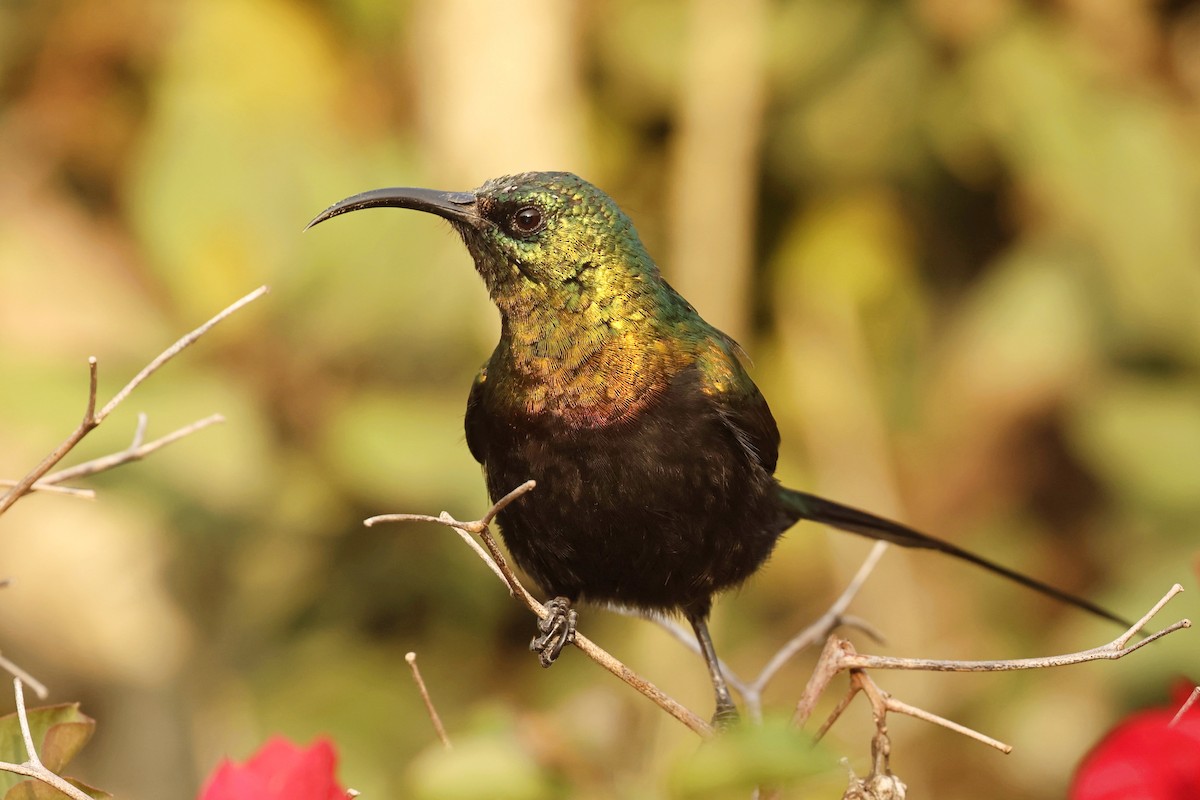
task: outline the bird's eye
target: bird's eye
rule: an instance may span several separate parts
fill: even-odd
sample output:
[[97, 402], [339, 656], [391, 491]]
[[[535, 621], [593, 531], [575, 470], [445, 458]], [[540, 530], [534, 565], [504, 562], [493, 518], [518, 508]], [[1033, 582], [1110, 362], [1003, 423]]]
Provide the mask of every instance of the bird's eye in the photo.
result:
[[510, 220], [510, 224], [513, 231], [519, 234], [531, 234], [539, 230], [543, 221], [543, 215], [540, 209], [533, 205], [521, 207], [514, 212]]

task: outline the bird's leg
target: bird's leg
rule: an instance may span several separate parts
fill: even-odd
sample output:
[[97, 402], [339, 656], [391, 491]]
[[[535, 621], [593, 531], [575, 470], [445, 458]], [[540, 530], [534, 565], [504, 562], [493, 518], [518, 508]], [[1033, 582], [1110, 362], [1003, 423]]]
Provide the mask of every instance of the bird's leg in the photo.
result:
[[548, 616], [538, 621], [537, 626], [539, 633], [530, 643], [530, 650], [538, 654], [541, 665], [546, 668], [552, 665], [566, 645], [574, 641], [576, 633], [577, 613], [571, 606], [571, 600], [564, 596], [557, 596], [545, 604], [549, 612]]
[[687, 611], [686, 615], [694, 630], [703, 656], [708, 667], [716, 698], [716, 708], [712, 723], [718, 728], [727, 727], [738, 720], [739, 715], [720, 667], [706, 622], [708, 608], [698, 612]]

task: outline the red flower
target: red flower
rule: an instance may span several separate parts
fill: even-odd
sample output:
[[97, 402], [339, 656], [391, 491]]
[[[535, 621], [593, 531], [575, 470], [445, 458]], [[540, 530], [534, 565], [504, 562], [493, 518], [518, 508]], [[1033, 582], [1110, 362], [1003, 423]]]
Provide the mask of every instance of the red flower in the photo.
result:
[[340, 787], [335, 778], [336, 754], [329, 740], [319, 739], [307, 748], [300, 748], [284, 738], [276, 736], [271, 738], [243, 766], [226, 759], [220, 763], [199, 796], [199, 800], [347, 800], [347, 791]]
[[1115, 728], [1088, 754], [1080, 765], [1071, 786], [1070, 800], [1193, 800], [1200, 797], [1200, 702], [1193, 705], [1173, 727], [1170, 723], [1190, 693], [1192, 686], [1186, 686], [1170, 707], [1150, 709], [1130, 715]]

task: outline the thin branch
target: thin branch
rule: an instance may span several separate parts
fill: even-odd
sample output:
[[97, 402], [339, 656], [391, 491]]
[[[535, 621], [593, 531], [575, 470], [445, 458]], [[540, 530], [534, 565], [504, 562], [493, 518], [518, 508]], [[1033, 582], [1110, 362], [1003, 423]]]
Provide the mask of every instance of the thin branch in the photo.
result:
[[1191, 627], [1191, 620], [1184, 618], [1129, 645], [1130, 639], [1139, 633], [1158, 611], [1174, 597], [1183, 591], [1182, 585], [1175, 584], [1143, 617], [1118, 638], [1104, 645], [1079, 652], [1043, 657], [1005, 660], [970, 661], [900, 658], [853, 653], [845, 655], [841, 668], [895, 669], [959, 672], [986, 672], [1037, 669], [1069, 665], [1098, 660], [1117, 660], [1175, 631]]
[[[898, 700], [877, 686], [864, 670], [850, 670], [850, 683], [848, 691], [818, 731], [814, 738], [819, 741], [847, 708], [859, 691], [866, 695], [870, 704], [876, 729], [872, 742], [872, 769], [866, 779], [860, 779], [851, 771], [849, 785], [843, 797], [858, 800], [869, 798], [892, 798], [904, 796], [904, 784], [890, 769], [891, 744], [887, 724], [887, 712], [901, 713], [939, 725], [993, 747], [1004, 753], [1012, 752], [1010, 746], [967, 727]], [[825, 656], [831, 649], [827, 646]]]
[[[94, 499], [94, 490], [59, 486], [60, 483], [90, 476], [131, 462], [138, 461], [158, 450], [208, 427], [226, 421], [222, 414], [213, 414], [145, 444], [144, 437], [148, 418], [144, 413], [139, 415], [139, 421], [131, 444], [121, 451], [93, 459], [74, 466], [46, 475], [31, 486], [29, 491], [54, 492]], [[16, 486], [16, 481], [0, 480], [0, 485]]]
[[[803, 727], [831, 680], [842, 671], [851, 670], [851, 689], [819, 732], [818, 737], [828, 729], [860, 690], [870, 697], [878, 731], [873, 744], [877, 766], [885, 770], [889, 746], [886, 731], [886, 712], [903, 713], [944, 727], [1006, 752], [1012, 747], [967, 727], [894, 698], [875, 684], [864, 671], [871, 668], [974, 672], [1045, 668], [1101, 659], [1118, 659], [1172, 632], [1192, 625], [1185, 618], [1129, 646], [1129, 642], [1182, 587], [1177, 584], [1124, 634], [1108, 644], [1076, 653], [1039, 658], [993, 661], [960, 661], [882, 657], [857, 653], [848, 640], [829, 635], [832, 630], [844, 624], [855, 624], [877, 637], [877, 632], [845, 613], [884, 553], [886, 544], [876, 544], [849, 585], [821, 618], [784, 645], [771, 659], [753, 683], [743, 684], [726, 666], [721, 667], [731, 685], [738, 689], [756, 716], [760, 715], [761, 692], [788, 659], [825, 636], [826, 644], [795, 711], [794, 724]], [[397, 521], [426, 521], [450, 527], [471, 544], [472, 549], [509, 588], [510, 593], [543, 620], [550, 612], [522, 586], [491, 534], [489, 524], [502, 509], [536, 487], [531, 480], [499, 500], [479, 521], [461, 522], [444, 512], [438, 517], [409, 514], [380, 515], [365, 520], [366, 525]], [[703, 737], [714, 733], [709, 725], [577, 632], [574, 643], [579, 649]], [[677, 623], [660, 615], [639, 615], [656, 622], [693, 650], [694, 644]], [[469, 536], [478, 535], [482, 548]]]
[[889, 546], [886, 541], [877, 541], [844, 591], [823, 615], [811, 625], [781, 647], [758, 675], [752, 685], [756, 689], [761, 692], [783, 666], [799, 652], [826, 638], [845, 621], [844, 615], [850, 604], [865, 584]]
[[160, 449], [211, 426], [225, 422], [223, 414], [213, 414], [176, 430], [155, 440], [143, 444], [144, 432], [147, 418], [145, 414], [139, 414], [139, 425], [132, 443], [124, 450], [84, 462], [80, 464], [47, 475], [32, 488], [36, 489], [46, 485], [52, 485], [93, 475], [122, 465], [140, 460]]
[[1011, 746], [947, 719], [900, 701], [878, 687], [865, 671], [872, 668], [970, 672], [1036, 669], [1073, 664], [1096, 660], [1120, 658], [1172, 632], [1192, 626], [1188, 619], [1182, 619], [1129, 646], [1130, 640], [1142, 630], [1163, 606], [1183, 590], [1177, 583], [1136, 623], [1119, 637], [1108, 644], [1075, 653], [1039, 658], [988, 661], [958, 661], [898, 658], [858, 654], [848, 640], [833, 636], [828, 639], [796, 708], [792, 723], [801, 728], [811, 715], [817, 700], [838, 673], [849, 669], [852, 687], [817, 733], [819, 739], [842, 713], [857, 692], [862, 691], [870, 698], [876, 719], [877, 739], [886, 740], [886, 729], [882, 715], [889, 711], [901, 713], [943, 726], [1007, 753], [1011, 751]]
[[128, 382], [95, 416], [97, 424], [101, 422], [139, 385], [164, 365], [204, 335], [212, 328], [245, 306], [269, 292], [268, 286], [261, 286], [224, 309], [199, 327], [186, 334], [161, 353]]
[[843, 670], [839, 658], [842, 650], [850, 645], [848, 641], [831, 635], [827, 639], [794, 712], [792, 724], [799, 728], [804, 727], [815, 708], [816, 704], [834, 677]]
[[95, 415], [95, 410], [98, 393], [98, 359], [94, 356], [89, 356], [88, 360], [89, 372], [89, 388], [87, 404], [81, 427], [86, 426], [94, 427], [98, 422]]
[[[1120, 637], [1115, 640], [1108, 646], [1120, 650], [1125, 648], [1125, 644], [1134, 636], [1139, 634], [1150, 621], [1169, 601], [1184, 590], [1182, 586], [1177, 583], [1172, 588]], [[1137, 644], [1127, 651], [1135, 650], [1170, 631], [1161, 631], [1143, 639]], [[1190, 621], [1185, 619], [1180, 621], [1182, 623], [1181, 627], [1190, 627]]]
[[[658, 625], [689, 650], [698, 656], [702, 655], [694, 632], [684, 626], [674, 618], [659, 614], [644, 612], [640, 610], [621, 606], [608, 606], [611, 611], [627, 616], [631, 616], [646, 620]], [[754, 704], [749, 700], [754, 689], [738, 676], [736, 672], [719, 657], [718, 664], [728, 685], [737, 691], [748, 703], [751, 712], [756, 720], [761, 719], [761, 713], [756, 714]]]
[[849, 628], [858, 630], [866, 635], [878, 644], [886, 644], [886, 637], [879, 628], [864, 618], [855, 615], [845, 614], [841, 616], [838, 628]]
[[[718, 663], [727, 683], [742, 697], [748, 714], [756, 722], [762, 721], [762, 695], [769, 683], [786, 663], [800, 652], [814, 644], [827, 638], [834, 630], [844, 627], [853, 627], [861, 630], [877, 642], [884, 639], [874, 626], [862, 619], [844, 613], [863, 586], [889, 546], [887, 542], [877, 541], [847, 587], [823, 615], [783, 645], [772, 657], [752, 682], [743, 681], [723, 660], [718, 659]], [[671, 617], [618, 606], [611, 606], [615, 612], [648, 620], [660, 626], [688, 649], [698, 655], [702, 654], [693, 633]]]
[[88, 795], [61, 777], [46, 768], [41, 762], [33, 742], [26, 710], [21, 678], [14, 678], [14, 688], [18, 717], [27, 754], [27, 761], [21, 764], [0, 762], [0, 770], [39, 780], [57, 790], [73, 800], [92, 800]]
[[89, 357], [89, 389], [84, 417], [77, 428], [33, 469], [0, 498], [0, 515], [22, 497], [91, 431], [101, 423], [133, 390], [164, 365], [210, 330], [214, 326], [244, 306], [265, 294], [268, 290], [267, 286], [262, 286], [229, 306], [202, 325], [179, 339], [160, 354], [138, 373], [100, 410], [96, 411], [98, 384], [98, 363], [96, 357]]
[[[847, 626], [858, 628], [877, 641], [882, 641], [882, 637], [876, 628], [860, 618], [847, 615], [845, 612], [868, 578], [889, 546], [887, 542], [877, 541], [847, 587], [823, 615], [783, 645], [772, 657], [752, 682], [745, 682], [719, 658], [718, 662], [727, 682], [742, 698], [752, 720], [760, 722], [762, 718], [762, 695], [769, 683], [786, 663], [801, 651], [826, 638], [836, 629]], [[644, 613], [637, 610], [615, 607], [614, 611], [647, 619], [659, 625], [690, 650], [699, 656], [700, 650], [693, 634], [673, 619], [662, 615]]]
[[502, 582], [508, 583], [505, 577], [489, 554], [484, 549], [471, 535], [467, 530], [454, 526], [454, 519], [444, 511], [439, 517], [411, 514], [395, 514], [374, 516], [363, 521], [367, 528], [379, 523], [405, 521], [430, 522], [447, 526], [454, 530], [460, 537]]
[[847, 709], [854, 698], [861, 690], [860, 686], [856, 681], [851, 681], [847, 692], [819, 728], [814, 736], [814, 741], [820, 741], [832, 726], [841, 716]]
[[90, 356], [88, 360], [90, 374], [89, 385], [89, 393], [83, 420], [77, 428], [33, 469], [0, 498], [0, 515], [4, 512], [29, 491], [31, 487], [68, 453], [96, 426], [94, 414], [97, 384], [97, 360]]
[[[876, 720], [877, 732], [882, 735], [886, 735], [885, 716], [887, 712], [900, 713], [941, 726], [992, 747], [1006, 754], [1011, 753], [1012, 746], [981, 733], [975, 730], [899, 700], [878, 686], [865, 670], [851, 670], [851, 680], [852, 690], [846, 701], [853, 696], [855, 690], [861, 690], [870, 700]], [[823, 733], [832, 723], [832, 719], [821, 728]]]
[[1192, 691], [1179, 710], [1168, 725], [1168, 727], [1175, 727], [1187, 712], [1200, 698], [1200, 686], [1196, 686]]
[[[44, 479], [32, 485], [29, 491], [42, 493], [63, 495], [83, 499], [92, 500], [96, 499], [96, 493], [93, 489], [60, 486], [47, 483]], [[10, 479], [0, 479], [0, 486], [11, 487], [18, 485], [18, 481]]]
[[900, 713], [938, 725], [981, 742], [1006, 754], [1011, 753], [1012, 746], [967, 727], [899, 700], [888, 693], [880, 690], [885, 699], [887, 710]]
[[408, 652], [404, 658], [410, 666], [414, 681], [417, 686], [437, 736], [447, 751], [453, 749], [444, 727], [416, 663], [417, 657], [415, 652]]
[[25, 707], [22, 681], [18, 678], [14, 678], [13, 683], [20, 727], [27, 753], [28, 762], [35, 768], [44, 768], [36, 751], [36, 747], [33, 741]]
[[49, 693], [46, 687], [29, 673], [7, 657], [0, 654], [0, 668], [8, 672], [14, 677], [33, 690], [38, 697], [43, 700], [47, 698]]
[[851, 676], [851, 685], [861, 691], [868, 697], [876, 730], [871, 743], [872, 762], [871, 771], [865, 779], [859, 779], [851, 772], [849, 784], [842, 799], [862, 800], [892, 798], [903, 798], [906, 794], [906, 788], [902, 781], [890, 771], [891, 744], [887, 726], [888, 698], [863, 671], [852, 671]]
[[[480, 539], [493, 565], [513, 596], [538, 617], [544, 619], [549, 615], [547, 609], [527, 591], [510, 567], [490, 531], [489, 525], [506, 506], [536, 487], [536, 482], [531, 480], [521, 485], [495, 503], [479, 521], [459, 521], [445, 513], [438, 517], [424, 515], [394, 514], [374, 516], [363, 522], [367, 525], [396, 521], [416, 521], [431, 522], [455, 529], [463, 533], [475, 533]], [[690, 729], [705, 738], [713, 736], [712, 726], [653, 685], [582, 634], [577, 632], [573, 644], [591, 659], [642, 694]]]
[[436, 517], [425, 515], [404, 513], [377, 515], [364, 520], [364, 525], [370, 527], [376, 524], [387, 522], [422, 521], [458, 527], [472, 533], [479, 533], [488, 527], [499, 513], [522, 496], [536, 488], [536, 481], [529, 480], [514, 489], [493, 504], [482, 519], [474, 521], [457, 521], [446, 512]]

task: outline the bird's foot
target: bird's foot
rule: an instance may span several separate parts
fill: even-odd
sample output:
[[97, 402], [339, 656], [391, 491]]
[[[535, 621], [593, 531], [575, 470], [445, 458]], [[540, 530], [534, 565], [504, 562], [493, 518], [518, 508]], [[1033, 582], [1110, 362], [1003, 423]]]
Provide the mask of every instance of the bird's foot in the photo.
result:
[[577, 619], [577, 612], [571, 608], [571, 602], [567, 597], [559, 596], [547, 602], [546, 607], [550, 613], [537, 623], [539, 634], [530, 641], [530, 650], [538, 654], [542, 667], [550, 667], [558, 657], [564, 647], [575, 640]]
[[721, 732], [726, 731], [736, 726], [740, 721], [740, 715], [736, 707], [731, 701], [727, 705], [721, 704], [718, 705], [711, 721], [712, 726], [716, 731]]

